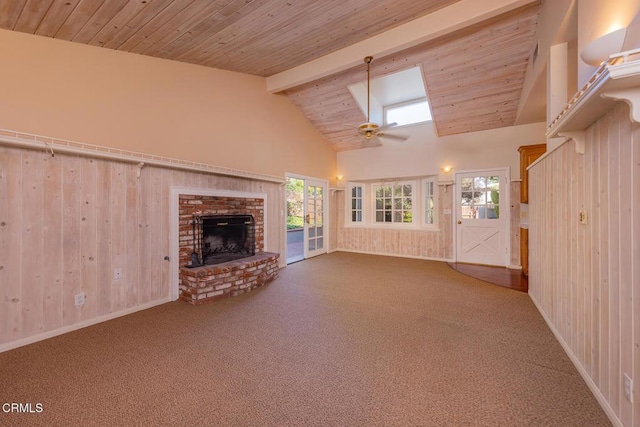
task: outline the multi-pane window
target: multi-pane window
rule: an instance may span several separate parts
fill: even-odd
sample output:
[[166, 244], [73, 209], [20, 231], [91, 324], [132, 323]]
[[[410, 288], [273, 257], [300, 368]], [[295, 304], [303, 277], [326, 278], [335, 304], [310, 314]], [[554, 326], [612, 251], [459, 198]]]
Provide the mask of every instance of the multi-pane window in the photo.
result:
[[430, 226], [435, 225], [436, 217], [436, 185], [435, 178], [431, 178], [423, 181], [424, 209], [424, 220], [425, 224]]
[[477, 176], [470, 178], [462, 178], [461, 183], [461, 215], [463, 219], [498, 219], [500, 215], [499, 208], [500, 184], [500, 180], [498, 176]]
[[375, 199], [375, 223], [413, 223], [413, 184], [404, 184], [394, 184], [390, 185], [382, 184], [373, 186], [373, 190]]
[[363, 190], [364, 190], [362, 185], [351, 185], [351, 222], [357, 223], [361, 223], [363, 220]]

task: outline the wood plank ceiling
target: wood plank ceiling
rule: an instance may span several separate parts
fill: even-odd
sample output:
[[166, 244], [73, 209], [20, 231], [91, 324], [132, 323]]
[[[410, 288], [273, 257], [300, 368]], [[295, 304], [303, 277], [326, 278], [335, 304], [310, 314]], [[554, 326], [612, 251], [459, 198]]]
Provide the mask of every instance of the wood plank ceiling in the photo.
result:
[[[535, 4], [511, 12], [453, 34], [373, 61], [371, 71], [371, 79], [416, 66], [422, 66], [437, 135], [442, 136], [492, 129], [514, 125], [528, 62], [534, 48], [539, 6]], [[366, 80], [366, 66], [364, 65], [285, 91], [321, 133], [327, 138], [337, 151], [348, 150], [377, 145], [363, 142], [353, 127], [365, 121], [366, 117], [346, 86]]]
[[[455, 3], [461, 0], [84, 0], [0, 0], [0, 28], [129, 52], [266, 77], [300, 65]], [[534, 47], [539, 7], [539, 2], [421, 45], [373, 61], [372, 78], [418, 65], [422, 67], [438, 135], [442, 136], [514, 125], [527, 64]], [[366, 75], [364, 65], [314, 82], [287, 90], [287, 94], [337, 151], [361, 148], [363, 144], [355, 129], [348, 126], [362, 123], [365, 118], [346, 86], [364, 80]]]
[[181, 0], [0, 0], [0, 28], [7, 29], [130, 52], [266, 77], [307, 62], [455, 3], [460, 0]]

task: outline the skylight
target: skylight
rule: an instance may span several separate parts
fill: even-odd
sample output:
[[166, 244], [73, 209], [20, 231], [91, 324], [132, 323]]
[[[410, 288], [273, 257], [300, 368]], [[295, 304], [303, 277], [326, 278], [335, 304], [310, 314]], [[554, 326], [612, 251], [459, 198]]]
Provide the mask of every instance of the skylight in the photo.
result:
[[432, 119], [431, 114], [427, 100], [425, 98], [384, 107], [385, 119], [384, 124], [395, 123], [399, 126], [409, 125], [424, 122], [431, 121]]
[[[424, 122], [432, 120], [425, 87], [420, 66], [416, 66], [408, 69], [371, 80], [370, 89], [370, 121], [381, 124], [396, 122], [399, 126]], [[367, 107], [367, 97], [366, 80], [348, 87], [366, 117]]]

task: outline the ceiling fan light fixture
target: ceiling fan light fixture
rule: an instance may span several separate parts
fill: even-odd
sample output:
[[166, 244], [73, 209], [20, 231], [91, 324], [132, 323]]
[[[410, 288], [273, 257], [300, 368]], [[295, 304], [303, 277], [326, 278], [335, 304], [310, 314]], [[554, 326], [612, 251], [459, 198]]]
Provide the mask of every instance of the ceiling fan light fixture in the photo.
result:
[[[358, 134], [362, 136], [367, 141], [371, 140], [374, 137], [382, 137], [386, 136], [391, 138], [393, 136], [384, 134], [385, 130], [396, 125], [398, 123], [390, 123], [381, 127], [380, 125], [371, 121], [370, 116], [370, 65], [373, 59], [373, 56], [366, 56], [363, 61], [367, 64], [367, 112], [366, 121], [358, 126]], [[407, 139], [406, 137], [394, 136], [394, 139], [404, 140]]]

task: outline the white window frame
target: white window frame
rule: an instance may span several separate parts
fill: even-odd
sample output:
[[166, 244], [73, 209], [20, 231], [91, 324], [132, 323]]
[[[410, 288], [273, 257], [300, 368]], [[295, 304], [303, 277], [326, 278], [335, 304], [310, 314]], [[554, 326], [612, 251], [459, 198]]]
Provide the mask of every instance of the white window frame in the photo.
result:
[[[350, 227], [359, 227], [368, 225], [368, 217], [369, 213], [367, 207], [367, 185], [359, 182], [349, 182], [346, 189], [345, 200], [345, 226]], [[352, 208], [352, 203], [353, 199], [352, 192], [355, 187], [361, 187], [362, 201], [361, 208], [362, 216], [362, 221], [353, 221], [352, 216], [353, 209]]]
[[[377, 182], [372, 184], [370, 193], [372, 199], [370, 204], [371, 208], [371, 225], [376, 227], [397, 228], [419, 228], [420, 222], [417, 211], [416, 206], [419, 203], [416, 203], [417, 191], [420, 191], [416, 180], [409, 180], [411, 181]], [[412, 222], [393, 222], [394, 204], [394, 186], [412, 185], [411, 198], [412, 205], [411, 210], [412, 218]], [[376, 217], [376, 187], [380, 186], [390, 186], [391, 188], [392, 210], [392, 222], [377, 222]]]
[[[438, 204], [439, 196], [439, 188], [436, 175], [422, 180], [421, 184], [422, 214], [422, 227], [429, 229], [439, 229], [438, 220], [438, 216], [439, 208]], [[427, 220], [428, 217], [427, 212], [427, 205], [429, 196], [433, 201], [433, 223], [428, 223]], [[433, 190], [431, 195], [427, 193], [431, 183], [431, 187]]]

